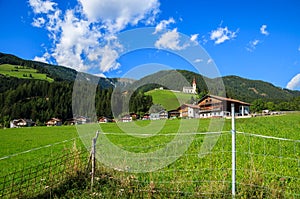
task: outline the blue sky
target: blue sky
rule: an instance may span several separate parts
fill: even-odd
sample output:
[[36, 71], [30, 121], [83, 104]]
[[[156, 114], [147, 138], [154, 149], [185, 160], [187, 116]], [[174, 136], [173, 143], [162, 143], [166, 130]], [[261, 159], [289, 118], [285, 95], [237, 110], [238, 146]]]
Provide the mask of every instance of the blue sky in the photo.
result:
[[[139, 78], [147, 72], [168, 68], [186, 69], [195, 71], [191, 65], [179, 51], [184, 50], [189, 44], [182, 42], [183, 35], [192, 43], [201, 47], [203, 52], [199, 52], [199, 59], [194, 59], [194, 63], [206, 62], [206, 64], [213, 62], [221, 76], [236, 75], [246, 78], [267, 81], [279, 87], [300, 90], [300, 0], [270, 0], [246, 1], [230, 0], [226, 1], [192, 0], [98, 0], [30, 0], [26, 1], [12, 0], [0, 0], [0, 18], [1, 22], [0, 41], [0, 52], [9, 53], [25, 59], [35, 60], [67, 66], [78, 70], [109, 77], [124, 76]], [[132, 46], [135, 41], [139, 43], [139, 49], [134, 51], [124, 51], [125, 46], [116, 39], [123, 36], [124, 32], [146, 27], [151, 27], [153, 31], [148, 36], [132, 33], [126, 36]], [[147, 42], [156, 40], [153, 50], [146, 48]], [[210, 58], [206, 60], [202, 57], [206, 52]], [[190, 48], [190, 53], [194, 53], [194, 49]], [[136, 74], [131, 72], [136, 70]]]

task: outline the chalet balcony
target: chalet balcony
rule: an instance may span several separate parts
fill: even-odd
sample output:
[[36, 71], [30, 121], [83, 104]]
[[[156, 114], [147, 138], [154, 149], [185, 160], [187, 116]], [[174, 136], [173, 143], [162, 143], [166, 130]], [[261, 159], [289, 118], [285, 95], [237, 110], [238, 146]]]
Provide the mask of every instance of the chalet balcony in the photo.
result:
[[203, 111], [207, 111], [205, 112], [210, 111], [219, 111], [221, 110], [223, 106], [220, 104], [207, 104], [203, 106], [200, 106], [200, 112]]

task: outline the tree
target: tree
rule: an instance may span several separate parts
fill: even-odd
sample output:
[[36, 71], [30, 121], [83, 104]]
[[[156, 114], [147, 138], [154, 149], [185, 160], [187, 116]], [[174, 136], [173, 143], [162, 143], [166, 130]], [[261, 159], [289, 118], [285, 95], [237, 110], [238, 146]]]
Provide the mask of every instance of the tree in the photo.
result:
[[254, 101], [253, 102], [251, 105], [251, 112], [260, 112], [265, 109], [265, 103], [262, 99], [258, 99]]

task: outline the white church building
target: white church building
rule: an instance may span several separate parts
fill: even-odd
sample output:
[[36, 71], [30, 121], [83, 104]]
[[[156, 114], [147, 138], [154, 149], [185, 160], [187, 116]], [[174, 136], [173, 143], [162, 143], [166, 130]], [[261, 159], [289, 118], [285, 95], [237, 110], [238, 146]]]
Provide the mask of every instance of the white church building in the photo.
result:
[[196, 89], [196, 81], [194, 77], [192, 84], [192, 87], [183, 87], [183, 93], [197, 94]]

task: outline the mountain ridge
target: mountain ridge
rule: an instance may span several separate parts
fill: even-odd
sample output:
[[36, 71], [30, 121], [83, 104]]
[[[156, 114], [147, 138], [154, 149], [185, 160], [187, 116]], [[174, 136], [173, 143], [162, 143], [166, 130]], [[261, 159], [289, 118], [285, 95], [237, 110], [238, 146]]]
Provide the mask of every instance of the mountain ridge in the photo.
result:
[[[159, 86], [163, 86], [171, 90], [182, 90], [182, 86], [189, 86], [194, 78], [196, 79], [198, 92], [201, 96], [208, 93], [215, 94], [225, 95], [228, 97], [248, 102], [251, 102], [257, 99], [276, 102], [287, 101], [295, 97], [300, 96], [300, 91], [296, 91], [278, 87], [268, 82], [261, 80], [254, 80], [234, 75], [229, 75], [222, 77], [211, 79], [191, 71], [183, 70], [169, 70], [167, 71], [163, 70], [144, 77], [139, 80], [126, 79], [122, 78], [99, 78], [99, 85], [103, 88], [112, 88], [118, 85], [125, 89], [129, 86], [137, 88], [144, 92], [151, 90]], [[75, 82], [78, 72], [71, 68], [63, 66], [49, 64], [41, 62], [22, 59], [14, 55], [2, 53], [0, 51], [0, 68], [2, 64], [9, 64], [21, 66], [26, 66], [35, 69], [41, 73], [48, 74], [46, 75], [58, 82], [64, 81]], [[218, 90], [214, 90], [214, 87], [222, 86], [224, 84], [226, 93], [222, 93]], [[89, 74], [83, 74], [89, 76], [93, 76]], [[211, 85], [210, 89], [206, 86]]]

